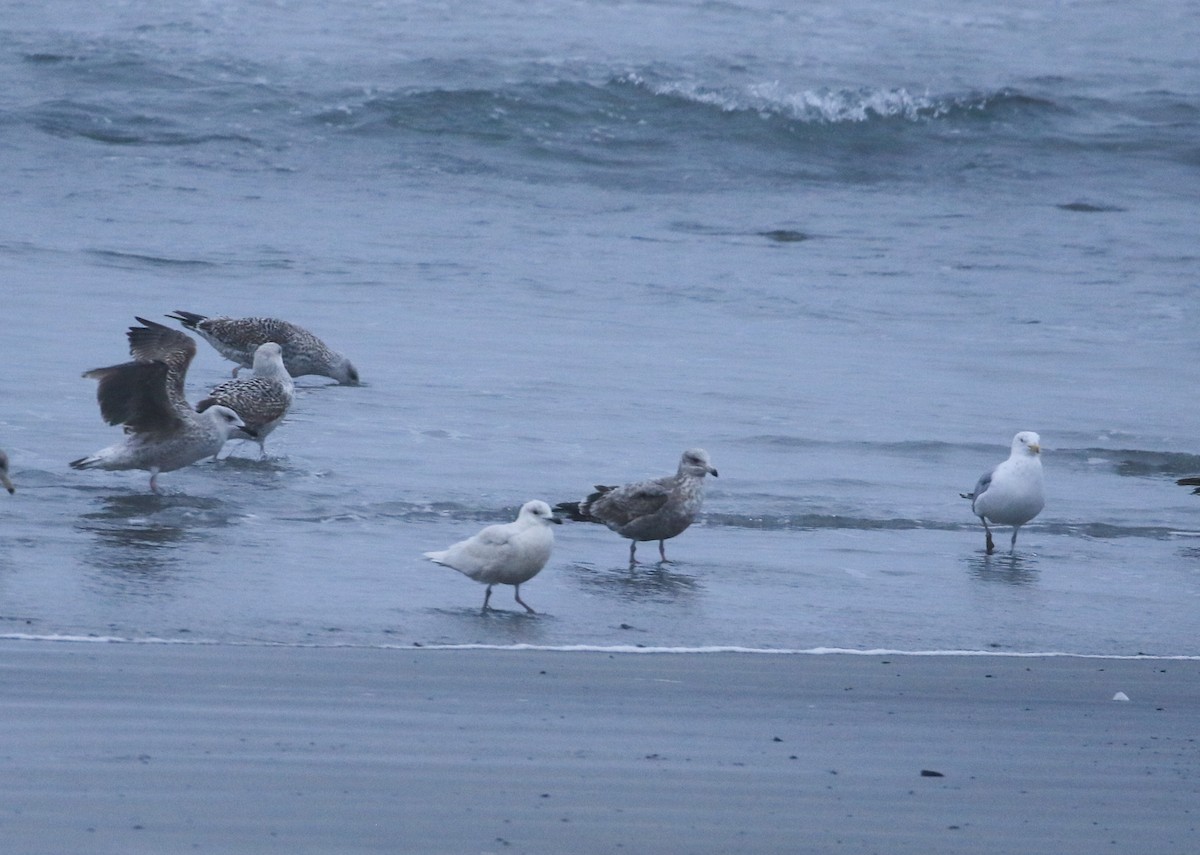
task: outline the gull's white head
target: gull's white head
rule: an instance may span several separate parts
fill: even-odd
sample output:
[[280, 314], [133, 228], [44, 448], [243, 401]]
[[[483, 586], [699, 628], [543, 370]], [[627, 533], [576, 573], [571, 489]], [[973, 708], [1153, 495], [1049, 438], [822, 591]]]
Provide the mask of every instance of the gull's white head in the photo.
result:
[[283, 362], [281, 345], [275, 342], [265, 342], [256, 349], [253, 359], [253, 370], [256, 377], [263, 377], [281, 376], [287, 374]]
[[546, 502], [539, 500], [532, 500], [525, 503], [520, 510], [517, 521], [522, 521], [528, 524], [561, 524], [562, 520], [554, 515], [552, 510]]
[[209, 419], [216, 429], [223, 440], [227, 440], [235, 430], [239, 430], [253, 438], [257, 436], [257, 432], [247, 427], [242, 419], [234, 410], [222, 405], [214, 405], [205, 410], [199, 417]]
[[1036, 432], [1028, 431], [1023, 431], [1016, 434], [1013, 440], [1011, 449], [1013, 455], [1020, 453], [1024, 453], [1035, 456], [1040, 454], [1040, 437]]
[[718, 472], [711, 464], [709, 456], [705, 450], [698, 448], [692, 448], [684, 452], [681, 458], [679, 466], [679, 474], [684, 474], [696, 477], [702, 477], [708, 473], [717, 478]]
[[349, 359], [342, 357], [340, 362], [334, 366], [332, 375], [341, 385], [360, 386], [360, 380], [358, 372]]

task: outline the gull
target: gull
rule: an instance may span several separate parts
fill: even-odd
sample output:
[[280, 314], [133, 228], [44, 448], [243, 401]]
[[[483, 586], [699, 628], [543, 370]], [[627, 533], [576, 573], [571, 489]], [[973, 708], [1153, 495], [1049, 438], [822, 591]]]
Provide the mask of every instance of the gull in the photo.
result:
[[445, 550], [427, 552], [422, 555], [435, 563], [450, 567], [487, 586], [482, 612], [487, 613], [493, 584], [513, 585], [515, 600], [531, 614], [537, 613], [522, 600], [519, 594], [520, 585], [537, 575], [548, 561], [554, 544], [554, 534], [548, 525], [562, 523], [545, 501], [533, 500], [524, 504], [514, 522], [488, 526], [472, 537], [454, 544]]
[[186, 334], [138, 317], [141, 327], [131, 327], [127, 332], [133, 361], [85, 372], [83, 376], [98, 380], [97, 397], [104, 420], [111, 425], [124, 424], [125, 437], [121, 442], [69, 463], [73, 468], [117, 470], [140, 469], [150, 471], [150, 489], [158, 494], [157, 477], [159, 473], [175, 470], [217, 453], [235, 430], [252, 433], [234, 410], [221, 405], [212, 406], [199, 414], [186, 402], [184, 382], [188, 367], [196, 351], [195, 342]]
[[[226, 406], [236, 412], [253, 434], [238, 431], [247, 437], [255, 439], [260, 447], [260, 456], [265, 456], [265, 439], [281, 422], [291, 406], [294, 396], [294, 383], [283, 364], [281, 346], [274, 342], [265, 342], [256, 349], [253, 362], [254, 376], [226, 381], [213, 388], [196, 406], [197, 412], [202, 413], [214, 405]], [[232, 438], [241, 438], [235, 434]]]
[[581, 501], [558, 503], [555, 509], [573, 520], [601, 523], [631, 541], [629, 558], [631, 565], [638, 563], [635, 556], [637, 542], [658, 540], [661, 560], [666, 563], [665, 541], [682, 533], [692, 524], [702, 507], [705, 475], [719, 476], [717, 470], [711, 466], [708, 454], [703, 449], [693, 448], [684, 452], [675, 475], [627, 484], [619, 487], [596, 485], [595, 491]]
[[981, 520], [985, 529], [987, 554], [992, 554], [995, 548], [988, 523], [1013, 526], [1010, 552], [1015, 551], [1015, 544], [1020, 527], [1034, 518], [1044, 508], [1043, 473], [1040, 458], [1040, 439], [1037, 433], [1023, 430], [1014, 436], [1009, 458], [981, 476], [972, 492], [959, 495], [972, 501], [972, 510]]
[[0, 449], [0, 482], [5, 488], [9, 494], [15, 494], [15, 488], [9, 476], [9, 461], [6, 453]]
[[329, 348], [322, 340], [304, 328], [280, 319], [255, 317], [237, 319], [226, 317], [211, 318], [203, 315], [178, 310], [168, 316], [201, 335], [224, 357], [239, 364], [233, 371], [234, 378], [241, 367], [251, 367], [256, 348], [269, 340], [281, 344], [284, 367], [291, 376], [317, 375], [330, 377], [343, 385], [359, 385], [359, 375], [352, 363], [343, 355]]

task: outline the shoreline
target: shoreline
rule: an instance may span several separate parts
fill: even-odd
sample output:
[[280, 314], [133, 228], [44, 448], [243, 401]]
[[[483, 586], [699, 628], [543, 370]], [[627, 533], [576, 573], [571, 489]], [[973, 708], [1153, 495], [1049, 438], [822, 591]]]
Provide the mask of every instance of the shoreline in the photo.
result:
[[548, 644], [430, 643], [414, 642], [406, 644], [328, 643], [308, 643], [261, 641], [233, 641], [226, 639], [176, 639], [152, 636], [142, 637], [113, 636], [45, 635], [13, 633], [0, 633], [0, 646], [11, 643], [30, 643], [97, 645], [139, 645], [173, 647], [215, 647], [314, 650], [400, 651], [443, 651], [525, 652], [636, 655], [715, 655], [724, 654], [766, 656], [885, 656], [928, 658], [983, 657], [1025, 659], [1068, 658], [1125, 661], [1200, 661], [1200, 654], [1176, 654], [1075, 652], [1066, 650], [1022, 651], [955, 649], [851, 648], [840, 647], [772, 648], [731, 645], [682, 646], [568, 644]]
[[0, 835], [19, 853], [235, 852], [677, 852], [1090, 853], [1115, 846], [1158, 853], [1189, 853], [1200, 822], [1200, 751], [1194, 721], [1200, 705], [1200, 659], [878, 653], [649, 655], [529, 649], [295, 647], [178, 643], [41, 644], [0, 640], [0, 704], [7, 724], [0, 741], [9, 772], [0, 788]]

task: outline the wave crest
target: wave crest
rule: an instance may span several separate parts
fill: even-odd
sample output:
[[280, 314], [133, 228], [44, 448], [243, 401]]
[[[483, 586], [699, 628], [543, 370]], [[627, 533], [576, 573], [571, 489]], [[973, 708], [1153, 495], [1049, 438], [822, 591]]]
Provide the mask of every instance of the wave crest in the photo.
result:
[[929, 92], [915, 93], [904, 87], [883, 88], [877, 87], [793, 89], [777, 81], [747, 84], [739, 90], [717, 89], [688, 81], [651, 81], [635, 72], [617, 78], [617, 83], [644, 89], [654, 95], [717, 107], [724, 112], [755, 112], [765, 117], [778, 116], [803, 123], [822, 124], [860, 123], [876, 120], [898, 119], [910, 122], [921, 122], [962, 114], [983, 114], [994, 108], [1015, 105], [1051, 107], [1049, 102], [1027, 96], [1011, 89], [955, 95], [936, 95]]

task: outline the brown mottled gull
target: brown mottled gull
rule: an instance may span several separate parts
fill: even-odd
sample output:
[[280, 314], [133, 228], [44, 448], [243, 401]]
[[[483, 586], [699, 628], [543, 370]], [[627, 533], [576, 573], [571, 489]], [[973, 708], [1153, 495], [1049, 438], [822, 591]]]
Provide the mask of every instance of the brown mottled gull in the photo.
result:
[[636, 564], [636, 544], [640, 541], [659, 541], [661, 561], [666, 562], [665, 541], [682, 533], [692, 524], [701, 509], [704, 493], [704, 479], [707, 474], [718, 475], [705, 450], [693, 448], [683, 452], [676, 474], [660, 478], [632, 483], [617, 487], [597, 485], [594, 492], [581, 501], [560, 503], [554, 508], [573, 520], [601, 523], [630, 541], [630, 564]]
[[232, 373], [236, 377], [240, 368], [252, 366], [254, 353], [259, 345], [272, 340], [281, 345], [284, 366], [292, 377], [317, 375], [329, 377], [344, 385], [360, 385], [358, 372], [348, 358], [330, 348], [319, 338], [307, 330], [289, 322], [273, 318], [252, 317], [236, 319], [227, 317], [212, 318], [202, 315], [178, 310], [167, 317], [180, 321], [186, 328], [196, 331], [226, 358], [239, 364]]
[[197, 403], [196, 411], [202, 413], [214, 405], [222, 405], [235, 411], [253, 434], [239, 431], [231, 438], [239, 438], [239, 434], [257, 440], [261, 455], [265, 455], [265, 438], [277, 427], [289, 410], [294, 398], [294, 383], [283, 364], [281, 346], [274, 342], [266, 342], [256, 349], [253, 362], [254, 376], [227, 381], [213, 388], [206, 397]]
[[86, 372], [83, 376], [98, 380], [97, 397], [104, 420], [111, 425], [124, 424], [125, 438], [121, 442], [69, 463], [73, 468], [117, 470], [142, 469], [151, 472], [150, 488], [158, 493], [157, 474], [172, 471], [217, 453], [233, 432], [247, 427], [237, 413], [225, 406], [213, 406], [198, 414], [187, 402], [184, 391], [185, 375], [196, 350], [195, 342], [184, 333], [138, 317], [141, 327], [130, 327], [128, 334], [133, 361]]

